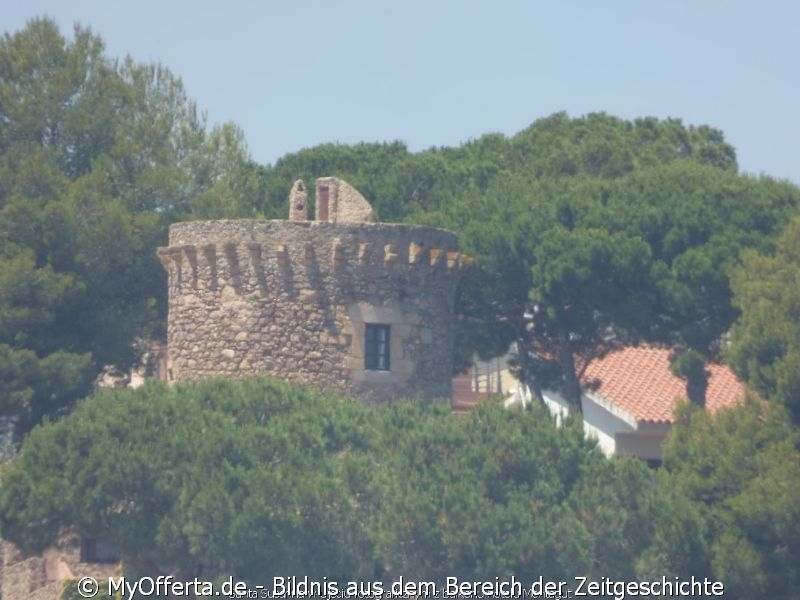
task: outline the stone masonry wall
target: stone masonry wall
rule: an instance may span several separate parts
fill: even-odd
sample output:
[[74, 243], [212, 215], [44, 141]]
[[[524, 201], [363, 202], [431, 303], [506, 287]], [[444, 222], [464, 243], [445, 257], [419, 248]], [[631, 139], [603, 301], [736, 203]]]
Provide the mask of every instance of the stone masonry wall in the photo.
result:
[[[455, 234], [435, 228], [387, 224], [240, 220], [177, 223], [170, 227], [170, 245], [157, 252], [169, 274], [168, 373], [172, 380], [188, 380], [219, 374], [240, 377], [262, 373], [322, 388], [337, 389], [369, 401], [380, 402], [402, 397], [449, 398], [451, 392], [454, 294], [461, 260]], [[363, 341], [366, 323], [388, 324], [391, 328], [391, 362], [389, 371], [365, 370]]]
[[[315, 220], [344, 223], [371, 222], [375, 221], [372, 207], [360, 192], [343, 180], [333, 177], [316, 178], [316, 201]], [[324, 216], [322, 209], [323, 204], [328, 205]], [[323, 190], [328, 190], [324, 195]]]
[[87, 563], [80, 560], [80, 539], [76, 536], [67, 536], [55, 546], [38, 555], [26, 555], [9, 542], [4, 541], [0, 542], [0, 599], [5, 600], [58, 600], [66, 580], [88, 576], [94, 577], [100, 581], [120, 574], [120, 566], [116, 564]]

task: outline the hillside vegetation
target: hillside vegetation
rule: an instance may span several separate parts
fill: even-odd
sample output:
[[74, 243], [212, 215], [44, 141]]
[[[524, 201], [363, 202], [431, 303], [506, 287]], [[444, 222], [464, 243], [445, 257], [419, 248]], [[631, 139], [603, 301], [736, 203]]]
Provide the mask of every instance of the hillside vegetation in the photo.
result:
[[[629, 121], [601, 113], [578, 117], [555, 113], [511, 137], [491, 133], [456, 147], [412, 153], [402, 143], [322, 145], [285, 156], [273, 165], [257, 165], [249, 158], [241, 131], [232, 123], [210, 127], [168, 68], [107, 57], [100, 37], [80, 27], [68, 39], [46, 18], [0, 40], [0, 413], [17, 417], [23, 444], [20, 457], [0, 473], [0, 522], [3, 536], [29, 549], [42, 548], [64, 527], [115, 541], [135, 566], [154, 561], [186, 570], [202, 562], [216, 576], [235, 574], [258, 583], [270, 573], [370, 578], [372, 574], [423, 578], [544, 575], [556, 579], [580, 574], [623, 578], [697, 574], [721, 578], [734, 598], [798, 596], [800, 460], [796, 425], [800, 422], [800, 189], [788, 182], [740, 174], [735, 151], [718, 129], [647, 117]], [[495, 356], [517, 342], [519, 376], [534, 389], [557, 384], [578, 408], [578, 366], [617, 343], [667, 341], [704, 360], [727, 360], [761, 397], [713, 419], [690, 407], [683, 408], [658, 475], [631, 460], [604, 461], [572, 425], [556, 432], [547, 416], [482, 408], [460, 422], [426, 407], [399, 406], [378, 411], [272, 382], [223, 383], [100, 394], [83, 401], [103, 365], [131, 366], [138, 342], [164, 336], [166, 277], [154, 254], [174, 221], [213, 218], [285, 218], [291, 183], [327, 175], [345, 178], [371, 201], [380, 220], [435, 225], [456, 231], [464, 250], [478, 260], [463, 278], [457, 305], [459, 365], [472, 355]]]
[[447, 406], [403, 403], [378, 408], [279, 382], [210, 380], [199, 384], [168, 387], [156, 381], [138, 390], [103, 391], [84, 401], [67, 417], [32, 430], [19, 457], [0, 472], [0, 526], [3, 536], [26, 550], [38, 551], [55, 542], [63, 530], [113, 542], [121, 551], [127, 574], [159, 575], [154, 566], [190, 578], [202, 564], [204, 578], [223, 580], [230, 576], [258, 585], [272, 584], [272, 577], [306, 576], [313, 580], [389, 582], [396, 579], [444, 582], [448, 576], [465, 580], [515, 577], [528, 584], [537, 577], [574, 584], [574, 576], [622, 580], [709, 577], [725, 582], [726, 598], [795, 597], [800, 586], [799, 551], [800, 439], [782, 410], [754, 401], [713, 418], [687, 404], [666, 450], [664, 468], [656, 474], [636, 459], [608, 459], [586, 439], [577, 420], [557, 429], [542, 408], [522, 412], [487, 403], [459, 420], [452, 417]]

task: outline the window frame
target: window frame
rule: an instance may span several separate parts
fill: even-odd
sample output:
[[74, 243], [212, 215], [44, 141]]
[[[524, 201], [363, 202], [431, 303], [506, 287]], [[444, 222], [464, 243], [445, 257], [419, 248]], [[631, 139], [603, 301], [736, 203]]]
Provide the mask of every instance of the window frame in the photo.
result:
[[365, 323], [364, 338], [364, 369], [368, 371], [391, 372], [391, 325], [379, 323]]

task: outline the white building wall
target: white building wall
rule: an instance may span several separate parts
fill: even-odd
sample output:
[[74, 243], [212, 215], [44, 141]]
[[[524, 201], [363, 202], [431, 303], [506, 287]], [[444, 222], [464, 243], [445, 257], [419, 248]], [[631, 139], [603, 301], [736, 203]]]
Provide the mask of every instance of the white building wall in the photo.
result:
[[[601, 451], [608, 457], [623, 455], [628, 455], [650, 460], [661, 458], [661, 445], [670, 428], [670, 424], [644, 425], [637, 422], [630, 414], [607, 402], [604, 398], [590, 394], [583, 395], [582, 403], [585, 434], [587, 438], [596, 440]], [[551, 390], [543, 390], [543, 397], [545, 404], [558, 423], [570, 413], [569, 403], [558, 392]]]
[[552, 416], [556, 417], [556, 423], [560, 426], [563, 421], [570, 413], [569, 404], [558, 392], [551, 390], [542, 390], [542, 396], [545, 404]]
[[587, 437], [596, 439], [601, 449], [608, 458], [618, 454], [617, 439], [617, 434], [633, 432], [634, 428], [620, 416], [612, 413], [588, 397], [583, 396], [583, 405], [584, 430]]

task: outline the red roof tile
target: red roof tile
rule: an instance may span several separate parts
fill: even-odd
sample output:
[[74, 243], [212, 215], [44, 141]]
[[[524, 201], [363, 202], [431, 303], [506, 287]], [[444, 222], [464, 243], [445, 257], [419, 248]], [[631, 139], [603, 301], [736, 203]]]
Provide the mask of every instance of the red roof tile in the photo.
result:
[[[677, 401], [687, 398], [685, 381], [672, 374], [670, 367], [671, 349], [664, 347], [642, 345], [627, 347], [610, 352], [603, 357], [591, 361], [587, 367], [582, 379], [583, 386], [633, 416], [638, 422], [663, 423], [673, 423]], [[706, 394], [706, 406], [711, 412], [740, 403], [744, 394], [744, 386], [726, 365], [711, 364], [706, 367], [711, 373]]]

